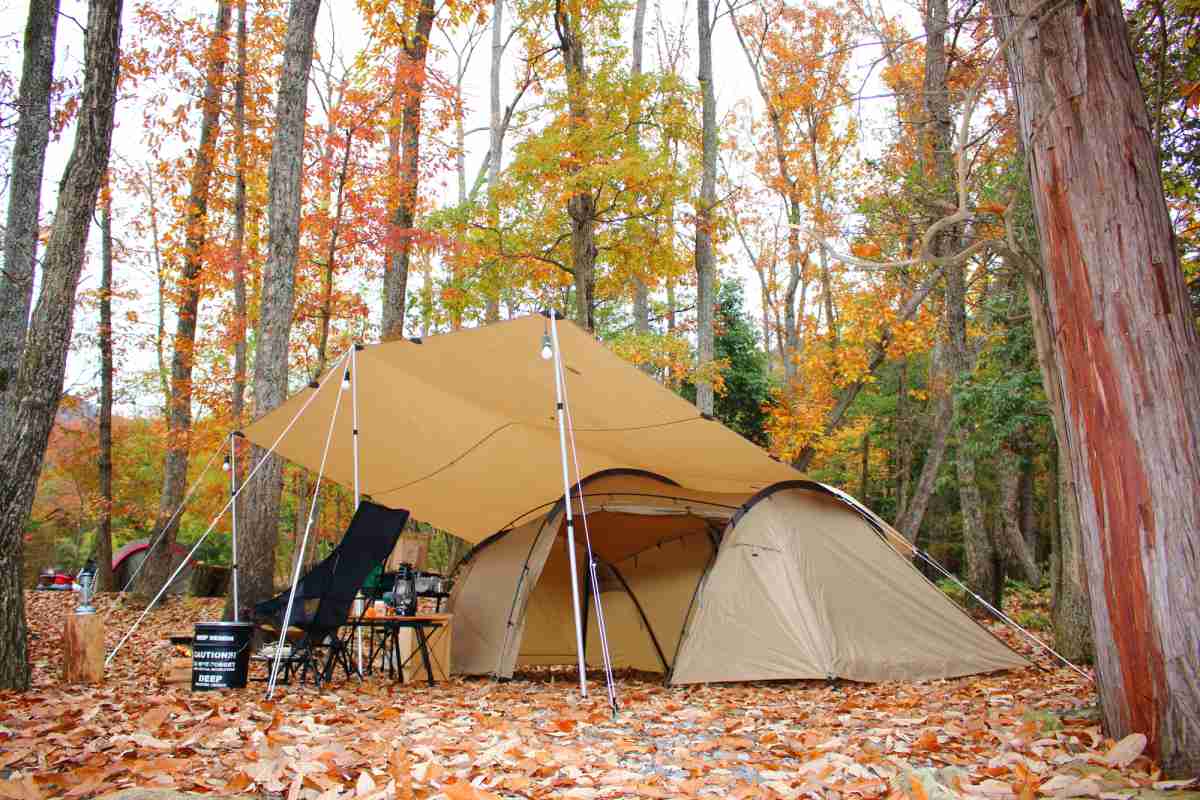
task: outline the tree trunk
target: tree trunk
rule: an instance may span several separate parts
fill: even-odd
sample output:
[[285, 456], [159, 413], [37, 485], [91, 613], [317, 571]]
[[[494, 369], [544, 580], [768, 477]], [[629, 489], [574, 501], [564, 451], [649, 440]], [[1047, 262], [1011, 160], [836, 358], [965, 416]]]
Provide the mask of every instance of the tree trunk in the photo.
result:
[[[631, 76], [635, 81], [643, 74], [643, 53], [645, 18], [647, 5], [647, 0], [636, 0], [633, 26]], [[633, 275], [633, 314], [635, 330], [639, 333], [649, 333], [651, 329], [650, 324], [650, 311], [649, 290], [645, 281], [640, 275]], [[639, 127], [631, 126], [635, 146], [637, 146]], [[643, 371], [652, 372], [652, 365], [647, 364], [642, 366]]]
[[191, 438], [194, 352], [207, 234], [207, 211], [214, 165], [215, 146], [219, 131], [222, 83], [228, 54], [227, 37], [232, 16], [230, 0], [219, 0], [207, 58], [200, 137], [193, 168], [185, 222], [185, 243], [171, 369], [171, 396], [167, 417], [167, 429], [162, 488], [153, 538], [159, 543], [147, 552], [145, 564], [139, 577], [139, 593], [152, 596], [164, 585], [170, 574], [175, 540], [180, 516], [175, 513], [185, 497]]
[[[595, 243], [595, 199], [589, 188], [577, 186], [566, 203], [571, 229], [571, 248], [576, 300], [576, 322], [587, 331], [594, 331], [595, 287], [595, 262], [597, 254]], [[555, 0], [554, 22], [566, 74], [570, 132], [574, 138], [589, 126], [590, 108], [586, 93], [587, 76], [581, 39], [582, 25], [579, 18], [582, 11], [579, 0]]]
[[1020, 490], [1022, 468], [1020, 456], [1006, 445], [1001, 447], [997, 463], [1000, 488], [999, 519], [996, 526], [1003, 534], [1003, 540], [1011, 560], [1016, 562], [1024, 579], [1030, 586], [1037, 587], [1041, 582], [1041, 573], [1036, 560], [1036, 553], [1027, 540], [1022, 525]]
[[23, 62], [17, 101], [17, 132], [13, 142], [11, 178], [7, 191], [9, 201], [4, 239], [3, 266], [0, 270], [0, 413], [11, 412], [15, 392], [8, 391], [14, 384], [24, 345], [33, 293], [41, 191], [50, 124], [50, 101], [59, 0], [30, 0], [23, 45]]
[[[385, 272], [381, 338], [385, 341], [403, 338], [406, 296], [419, 182], [421, 111], [425, 82], [428, 41], [436, 11], [434, 0], [421, 0], [412, 32], [407, 37], [397, 67], [398, 75], [397, 84], [402, 96], [401, 147], [396, 192], [396, 203], [391, 216], [391, 240], [388, 267]], [[400, 80], [401, 70], [408, 80]]]
[[1053, 559], [1051, 577], [1053, 623], [1055, 648], [1069, 660], [1090, 662], [1094, 656], [1086, 566], [1083, 555], [1077, 494], [1070, 460], [1068, 422], [1066, 417], [1060, 372], [1054, 347], [1043, 274], [1039, 264], [1026, 264], [1022, 270], [1028, 297], [1036, 350], [1044, 387], [1051, 413], [1056, 440], [1054, 485], [1056, 498], [1053, 508], [1057, 520], [1052, 541]]
[[101, 385], [98, 416], [98, 438], [99, 452], [98, 465], [101, 506], [94, 556], [97, 564], [96, 587], [98, 591], [112, 591], [116, 589], [112, 565], [112, 516], [113, 504], [112, 421], [114, 368], [113, 361], [112, 305], [113, 275], [111, 200], [105, 197], [101, 215], [101, 268], [99, 341], [101, 357], [100, 373]]
[[712, 235], [714, 222], [713, 209], [716, 203], [716, 169], [718, 142], [715, 99], [712, 70], [712, 18], [709, 0], [697, 0], [699, 80], [702, 96], [702, 166], [701, 189], [696, 208], [695, 267], [697, 275], [697, 329], [698, 363], [702, 377], [696, 381], [696, 405], [700, 412], [711, 415], [714, 410], [714, 391], [711, 381], [702, 376], [715, 355], [714, 329], [715, 256]]
[[[268, 249], [262, 282], [253, 379], [254, 411], [261, 415], [277, 407], [287, 398], [288, 346], [294, 304], [295, 272], [298, 255], [307, 88], [313, 50], [313, 36], [321, 0], [291, 0], [282, 71], [276, 106], [276, 123], [268, 177]], [[247, 608], [273, 595], [280, 498], [282, 487], [282, 458], [272, 454], [244, 490], [245, 505], [236, 558], [239, 565], [240, 603]], [[249, 461], [251, 468], [267, 455], [265, 450], [253, 446]]]
[[246, 168], [246, 125], [247, 31], [247, 0], [238, 0], [238, 21], [236, 37], [236, 74], [234, 88], [234, 101], [233, 122], [235, 141], [235, 179], [233, 247], [234, 251], [233, 288], [234, 296], [234, 367], [231, 412], [234, 428], [240, 428], [244, 414], [247, 348], [246, 337], [247, 324], [246, 261], [245, 242], [247, 205]]
[[110, 151], [119, 61], [120, 16], [123, 0], [90, 0], [84, 49], [83, 86], [73, 148], [61, 181], [56, 210], [46, 246], [41, 286], [13, 391], [15, 411], [0, 431], [0, 460], [6, 467], [0, 475], [0, 689], [28, 689], [27, 633], [22, 586], [23, 538], [49, 436], [61, 396], [75, 308], [75, 294], [84, 260], [88, 231]]
[[953, 400], [948, 386], [934, 398], [934, 407], [931, 411], [932, 416], [931, 439], [921, 471], [911, 498], [906, 503], [904, 513], [897, 515], [895, 526], [910, 543], [916, 544], [922, 522], [936, 487], [936, 480], [944, 458], [954, 417]]
[[[503, 154], [503, 143], [504, 129], [502, 121], [500, 91], [502, 57], [504, 49], [503, 32], [503, 8], [505, 0], [493, 0], [493, 11], [490, 70], [489, 75], [489, 100], [490, 106], [489, 129], [488, 202], [488, 221], [498, 232], [499, 222], [496, 194]], [[491, 266], [489, 284], [486, 291], [485, 310], [485, 322], [499, 321], [499, 313], [501, 290], [501, 267], [497, 260]]]
[[[1071, 466], [1076, 482], [1096, 644], [1098, 683], [1107, 734], [1118, 738], [1136, 730], [1148, 734], [1150, 751], [1170, 773], [1193, 775], [1200, 770], [1200, 546], [1200, 349], [1157, 165], [1158, 158], [1119, 2], [1098, 0], [1052, 13], [1018, 39], [1009, 56], [1024, 145], [1028, 153], [1055, 353], [1059, 364]], [[1027, 9], [1024, 0], [991, 0], [1002, 30]]]

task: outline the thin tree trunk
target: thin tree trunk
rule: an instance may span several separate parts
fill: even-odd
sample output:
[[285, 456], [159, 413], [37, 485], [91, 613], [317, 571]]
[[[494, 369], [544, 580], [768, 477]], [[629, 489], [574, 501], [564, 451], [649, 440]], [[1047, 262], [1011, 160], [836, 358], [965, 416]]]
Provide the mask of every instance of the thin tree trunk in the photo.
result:
[[0, 270], [0, 413], [11, 412], [14, 394], [8, 390], [14, 383], [24, 346], [33, 294], [41, 191], [50, 124], [50, 101], [59, 0], [30, 0], [23, 45], [23, 62], [17, 101], [17, 132], [13, 142], [11, 176], [7, 194], [9, 200], [3, 246], [3, 266]]
[[112, 300], [113, 284], [113, 269], [111, 200], [105, 197], [101, 214], [101, 267], [99, 344], [101, 355], [101, 385], [98, 417], [98, 437], [99, 453], [98, 464], [101, 507], [94, 555], [97, 565], [97, 591], [112, 591], [116, 588], [112, 566], [112, 515], [113, 503], [112, 420], [114, 371], [113, 366]]
[[220, 120], [222, 83], [228, 54], [227, 37], [232, 17], [230, 0], [219, 0], [207, 58], [200, 137], [192, 173], [190, 191], [185, 219], [185, 244], [180, 282], [181, 299], [178, 307], [171, 368], [171, 397], [167, 417], [167, 430], [162, 487], [154, 536], [160, 543], [146, 554], [146, 562], [139, 577], [139, 594], [152, 595], [162, 587], [170, 573], [179, 518], [175, 511], [184, 500], [191, 438], [194, 352], [207, 234], [207, 213]]
[[[1018, 37], [1009, 53], [1023, 141], [1028, 153], [1054, 345], [1061, 373], [1071, 466], [1077, 488], [1097, 653], [1098, 684], [1107, 732], [1117, 738], [1137, 730], [1149, 736], [1149, 749], [1171, 774], [1200, 773], [1200, 557], [1200, 352], [1200, 346], [1157, 165], [1158, 158], [1120, 4], [1112, 0], [1097, 0], [1084, 6], [1069, 5], [1039, 21], [1034, 33]], [[992, 0], [1002, 31], [1027, 9], [1024, 0]]]
[[246, 132], [247, 24], [247, 0], [238, 0], [238, 20], [236, 38], [236, 74], [234, 88], [233, 122], [235, 141], [235, 178], [233, 246], [234, 252], [233, 287], [234, 297], [234, 369], [231, 411], [235, 428], [241, 427], [244, 414], [247, 348], [246, 336], [247, 326], [246, 265], [245, 241], [247, 204], [246, 169]]
[[145, 185], [151, 234], [152, 251], [155, 268], [156, 285], [157, 319], [155, 338], [155, 350], [159, 388], [163, 403], [162, 407], [164, 418], [167, 414], [171, 399], [165, 357], [166, 324], [165, 319], [165, 291], [166, 275], [163, 265], [160, 236], [158, 226], [157, 201], [153, 168], [147, 163]]
[[[499, 232], [499, 218], [496, 195], [503, 152], [503, 134], [500, 93], [500, 73], [504, 48], [503, 35], [503, 8], [505, 0], [493, 0], [493, 11], [490, 70], [489, 75], [489, 100], [490, 106], [489, 129], [488, 202], [488, 224]], [[493, 263], [486, 293], [485, 319], [488, 323], [498, 321], [502, 281], [499, 260]]]
[[895, 418], [896, 440], [896, 488], [897, 502], [895, 519], [899, 521], [905, 517], [908, 505], [908, 497], [912, 475], [913, 447], [913, 436], [911, 416], [911, 401], [909, 397], [909, 356], [905, 355], [901, 360], [899, 368]]
[[[898, 515], [895, 526], [910, 543], [916, 543], [925, 514], [936, 487], [936, 480], [943, 461], [954, 420], [954, 410], [951, 389], [948, 385], [934, 397], [932, 410], [931, 440], [911, 499], [906, 504], [904, 513]], [[935, 350], [934, 365], [940, 360]]]
[[[321, 0], [291, 0], [282, 71], [276, 106], [276, 122], [268, 179], [268, 250], [262, 281], [252, 388], [255, 412], [262, 414], [274, 409], [287, 398], [288, 347], [294, 304], [296, 263], [298, 259], [307, 86], [312, 59], [314, 31]], [[274, 594], [275, 561], [282, 482], [282, 458], [272, 454], [244, 490], [245, 504], [236, 557], [239, 564], [240, 602], [248, 608]], [[267, 455], [265, 450], [253, 446], [248, 464], [256, 465]]]
[[84, 49], [83, 86], [73, 148], [61, 181], [56, 210], [46, 246], [42, 282], [13, 390], [15, 412], [0, 427], [0, 462], [6, 466], [0, 474], [0, 689], [27, 690], [31, 673], [27, 658], [27, 632], [22, 581], [24, 534], [48, 440], [60, 400], [73, 323], [75, 294], [84, 260], [89, 227], [109, 156], [116, 96], [122, 0], [90, 0]]
[[716, 109], [712, 67], [712, 18], [709, 0], [697, 0], [699, 80], [702, 98], [702, 127], [701, 188], [696, 210], [695, 253], [695, 267], [697, 275], [697, 329], [698, 363], [701, 376], [696, 382], [696, 404], [701, 413], [712, 415], [714, 408], [714, 391], [712, 383], [704, 375], [715, 354], [714, 328], [715, 274], [715, 257], [712, 237], [714, 221], [713, 210], [716, 203], [716, 170], [718, 139], [716, 124]]
[[1037, 587], [1041, 582], [1041, 573], [1036, 560], [1036, 554], [1027, 541], [1022, 526], [1020, 496], [1021, 471], [1020, 456], [1006, 445], [1000, 448], [997, 466], [1000, 489], [999, 519], [995, 528], [1003, 533], [1003, 540], [1009, 555], [1019, 567], [1023, 578], [1030, 586]]
[[403, 338], [406, 296], [419, 182], [421, 108], [425, 83], [428, 42], [436, 9], [434, 0], [421, 0], [412, 32], [405, 42], [397, 68], [412, 77], [406, 81], [396, 80], [402, 95], [401, 147], [396, 202], [391, 215], [391, 251], [388, 255], [388, 267], [385, 272], [381, 338], [386, 341]]
[[[635, 81], [643, 74], [643, 53], [645, 18], [647, 5], [647, 0], [636, 0], [635, 4], [631, 54], [631, 76]], [[644, 279], [639, 275], [633, 275], [633, 314], [635, 330], [640, 333], [650, 333], [650, 308], [649, 289]], [[638, 143], [639, 126], [631, 127], [635, 148]], [[642, 367], [644, 371], [651, 372], [653, 368], [648, 364]]]

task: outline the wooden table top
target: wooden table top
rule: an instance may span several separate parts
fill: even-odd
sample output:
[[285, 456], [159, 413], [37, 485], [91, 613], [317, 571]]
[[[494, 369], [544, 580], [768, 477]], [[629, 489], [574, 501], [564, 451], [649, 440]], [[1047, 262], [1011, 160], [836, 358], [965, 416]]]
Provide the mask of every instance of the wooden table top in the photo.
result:
[[437, 624], [446, 624], [452, 619], [453, 615], [449, 613], [439, 613], [435, 614], [428, 614], [407, 616], [391, 615], [365, 615], [361, 617], [352, 617], [350, 621], [357, 622], [368, 622], [372, 621], [387, 622], [425, 622]]

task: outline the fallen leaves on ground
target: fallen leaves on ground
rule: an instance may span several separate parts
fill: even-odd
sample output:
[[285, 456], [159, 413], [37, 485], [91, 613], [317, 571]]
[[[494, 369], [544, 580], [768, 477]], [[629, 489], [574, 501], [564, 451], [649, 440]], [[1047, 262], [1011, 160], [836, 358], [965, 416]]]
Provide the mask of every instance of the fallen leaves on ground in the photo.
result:
[[[1115, 743], [1102, 737], [1091, 684], [1069, 669], [1051, 667], [915, 684], [893, 682], [874, 685], [809, 681], [666, 687], [657, 676], [620, 675], [618, 690], [622, 707], [614, 719], [601, 690], [582, 700], [567, 670], [541, 670], [507, 683], [472, 678], [438, 685], [398, 685], [379, 675], [321, 688], [286, 686], [269, 702], [260, 681], [235, 691], [192, 692], [186, 684], [161, 684], [158, 675], [165, 660], [179, 654], [166, 638], [220, 614], [220, 600], [183, 599], [150, 614], [109, 668], [102, 687], [61, 685], [59, 639], [63, 618], [75, 603], [72, 593], [28, 593], [34, 687], [28, 694], [0, 694], [0, 799], [88, 798], [128, 786], [293, 800], [492, 800], [499, 798], [843, 797], [947, 798], [1124, 797], [1189, 787], [1186, 782], [1166, 782], [1144, 754], [1145, 738], [1137, 734]], [[104, 595], [98, 601], [110, 650], [136, 618], [139, 611]], [[996, 633], [1029, 655], [1022, 641], [997, 627]]]

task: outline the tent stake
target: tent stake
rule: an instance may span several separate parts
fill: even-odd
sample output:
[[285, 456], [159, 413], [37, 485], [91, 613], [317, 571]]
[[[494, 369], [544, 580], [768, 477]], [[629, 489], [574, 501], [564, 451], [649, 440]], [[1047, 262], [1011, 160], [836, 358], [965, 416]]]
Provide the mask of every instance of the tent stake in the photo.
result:
[[552, 309], [549, 314], [554, 364], [556, 397], [556, 413], [559, 432], [561, 462], [564, 488], [564, 503], [567, 531], [567, 547], [571, 577], [572, 597], [580, 688], [581, 695], [587, 697], [586, 673], [575, 546], [571, 490], [568, 469], [561, 364], [556, 322], [557, 312]]

